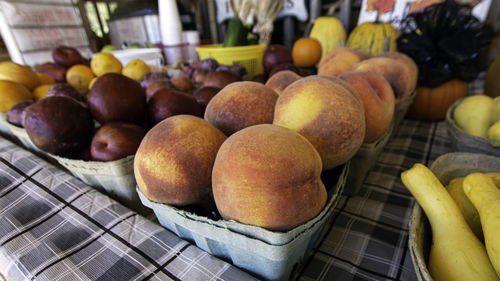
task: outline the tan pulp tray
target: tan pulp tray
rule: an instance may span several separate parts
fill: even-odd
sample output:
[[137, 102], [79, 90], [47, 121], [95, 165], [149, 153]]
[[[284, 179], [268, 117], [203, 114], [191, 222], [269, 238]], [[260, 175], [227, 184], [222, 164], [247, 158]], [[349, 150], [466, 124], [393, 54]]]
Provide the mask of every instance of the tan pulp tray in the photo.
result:
[[[432, 164], [430, 168], [439, 179], [443, 185], [447, 185], [453, 178], [462, 177], [474, 172], [480, 172], [484, 173], [491, 172], [500, 172], [500, 157], [491, 156], [483, 154], [460, 152], [454, 152], [445, 154], [437, 158]], [[429, 254], [431, 242], [431, 229], [427, 218], [425, 214], [417, 203], [415, 202], [409, 224], [409, 245], [410, 253], [414, 266], [419, 281], [431, 281], [433, 280], [427, 268], [427, 262]]]

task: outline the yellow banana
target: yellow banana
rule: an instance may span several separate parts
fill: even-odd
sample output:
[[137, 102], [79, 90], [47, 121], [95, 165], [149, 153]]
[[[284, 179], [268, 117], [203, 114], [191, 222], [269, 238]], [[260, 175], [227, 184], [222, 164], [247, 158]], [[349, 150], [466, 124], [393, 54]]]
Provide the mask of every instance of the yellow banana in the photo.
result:
[[469, 175], [464, 179], [463, 188], [465, 193], [479, 213], [484, 236], [485, 244], [489, 258], [496, 271], [498, 277], [500, 278], [500, 191], [496, 186], [491, 178], [486, 175], [479, 173], [474, 173]]
[[425, 166], [418, 163], [401, 174], [401, 178], [404, 184], [414, 196], [428, 217], [432, 230], [432, 242], [428, 264], [429, 270], [434, 280], [439, 281], [454, 281], [487, 280], [496, 281], [500, 280], [490, 262], [484, 246], [470, 229], [456, 204], [435, 175]]

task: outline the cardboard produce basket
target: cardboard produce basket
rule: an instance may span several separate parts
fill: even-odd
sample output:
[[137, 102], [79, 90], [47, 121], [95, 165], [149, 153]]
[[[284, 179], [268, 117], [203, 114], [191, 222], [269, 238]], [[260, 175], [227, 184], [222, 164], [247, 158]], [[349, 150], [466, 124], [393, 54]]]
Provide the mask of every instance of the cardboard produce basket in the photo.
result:
[[148, 199], [141, 191], [137, 189], [143, 204], [153, 209], [161, 225], [173, 232], [182, 238], [195, 243], [198, 247], [243, 269], [260, 278], [271, 280], [288, 280], [299, 271], [335, 208], [345, 183], [349, 165], [347, 164], [322, 174], [322, 179], [328, 191], [328, 199], [326, 205], [320, 214], [311, 220], [287, 232], [273, 232], [260, 227], [239, 223], [235, 221], [215, 220], [188, 212], [169, 205], [154, 202]]
[[385, 134], [380, 138], [374, 142], [370, 143], [362, 144], [360, 148], [355, 155], [351, 158], [349, 171], [344, 189], [344, 195], [354, 196], [358, 194], [367, 175], [372, 170], [384, 147], [391, 137], [394, 127], [394, 119], [389, 126]]
[[29, 150], [37, 153], [38, 154], [46, 154], [46, 153], [42, 151], [36, 146], [33, 143], [29, 137], [25, 129], [14, 125], [9, 123], [7, 123], [7, 125], [9, 129], [12, 134], [17, 140], [19, 143]]
[[[500, 167], [500, 157], [497, 157], [483, 154], [462, 152], [451, 152], [443, 155], [437, 158], [433, 163], [430, 168], [445, 187], [453, 178], [459, 177], [463, 177], [471, 173], [476, 172], [486, 173], [491, 172], [499, 172], [498, 167]], [[432, 241], [430, 224], [425, 214], [417, 203], [415, 202], [409, 224], [409, 240], [408, 244], [412, 261], [419, 281], [431, 281], [433, 280], [428, 270], [427, 265], [430, 250], [430, 246]]]
[[393, 120], [394, 120], [394, 128], [397, 128], [401, 123], [405, 117], [416, 96], [416, 91], [415, 89], [401, 105], [395, 109]]
[[417, 91], [413, 91], [410, 95], [399, 107], [395, 109], [393, 119], [386, 132], [383, 136], [374, 142], [370, 143], [362, 144], [357, 153], [352, 157], [346, 185], [344, 189], [344, 195], [354, 196], [358, 194], [367, 175], [372, 170], [384, 147], [388, 142], [404, 118], [414, 100]]
[[136, 182], [133, 169], [134, 155], [131, 155], [124, 158], [112, 161], [103, 162], [99, 161], [87, 161], [75, 159], [70, 159], [51, 154], [46, 154], [50, 157], [54, 159], [63, 167], [76, 177], [85, 183], [96, 188], [102, 192], [119, 201], [126, 206], [134, 210], [143, 215], [146, 215], [152, 211], [143, 206], [136, 191]]
[[7, 120], [7, 113], [3, 112], [0, 112], [0, 134], [4, 135], [5, 136], [11, 136], [12, 134], [8, 125], [9, 124]]
[[447, 111], [446, 118], [447, 131], [451, 141], [453, 151], [465, 152], [478, 153], [482, 153], [496, 156], [500, 156], [500, 147], [494, 147], [488, 139], [476, 136], [471, 135], [466, 132], [457, 126], [453, 118], [453, 112], [456, 107], [463, 99], [463, 97], [454, 102]]
[[33, 144], [25, 129], [13, 125], [9, 123], [7, 125], [19, 143], [29, 150], [34, 152], [53, 164], [63, 168], [85, 183], [97, 189], [115, 199], [119, 201], [126, 206], [144, 215], [147, 215], [152, 212], [142, 204], [135, 189], [136, 183], [133, 168], [134, 155], [117, 160], [105, 162], [97, 161], [87, 161], [76, 159], [71, 159], [58, 156], [41, 150]]

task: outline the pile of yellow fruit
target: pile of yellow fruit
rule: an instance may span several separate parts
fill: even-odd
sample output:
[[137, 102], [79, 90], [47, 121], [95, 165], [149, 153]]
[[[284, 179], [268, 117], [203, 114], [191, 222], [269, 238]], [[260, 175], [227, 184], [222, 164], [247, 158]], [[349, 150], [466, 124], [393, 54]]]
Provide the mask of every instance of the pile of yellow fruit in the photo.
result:
[[[30, 67], [10, 61], [0, 62], [0, 112], [6, 112], [15, 105], [20, 102], [28, 100], [32, 100], [37, 101], [45, 96], [50, 87], [56, 83], [54, 79], [48, 75], [43, 73], [34, 71]], [[65, 76], [66, 82], [75, 88], [83, 94], [91, 87], [96, 78], [106, 73], [120, 73], [132, 79], [140, 80], [145, 75], [151, 72], [150, 67], [143, 61], [139, 59], [133, 59], [124, 66], [112, 53], [106, 53], [102, 52], [96, 54], [90, 62], [90, 66], [83, 64], [76, 64], [67, 69]]]

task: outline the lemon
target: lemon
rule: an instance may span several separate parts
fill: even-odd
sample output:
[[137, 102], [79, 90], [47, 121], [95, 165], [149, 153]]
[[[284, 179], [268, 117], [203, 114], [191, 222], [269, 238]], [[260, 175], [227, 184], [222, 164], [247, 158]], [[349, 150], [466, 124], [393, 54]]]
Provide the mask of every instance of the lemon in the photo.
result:
[[66, 73], [66, 82], [78, 90], [81, 91], [87, 90], [91, 81], [95, 78], [95, 76], [93, 72], [88, 66], [81, 64], [77, 64], [68, 69]]
[[38, 77], [35, 72], [30, 69], [29, 67], [22, 65], [16, 63], [11, 61], [5, 61], [0, 63], [0, 79], [16, 82], [23, 85], [29, 90], [33, 90], [36, 86], [40, 85], [40, 81]]
[[122, 73], [124, 75], [130, 78], [139, 80], [143, 78], [143, 76], [151, 72], [151, 70], [149, 66], [143, 61], [139, 59], [133, 59], [123, 68]]
[[43, 73], [37, 72], [36, 71], [36, 75], [38, 76], [41, 85], [48, 84], [55, 84], [55, 82], [53, 78]]
[[109, 73], [121, 73], [122, 68], [122, 64], [121, 63], [113, 54], [100, 52], [95, 55], [92, 59], [90, 63], [92, 72], [97, 76], [104, 75], [102, 74]]
[[34, 99], [31, 93], [26, 87], [19, 83], [11, 81], [5, 80], [0, 80], [0, 112], [5, 112], [9, 111], [11, 107], [22, 101], [29, 100]]
[[32, 92], [33, 98], [37, 101], [42, 98], [45, 97], [49, 88], [52, 87], [53, 84], [42, 84], [44, 85], [37, 86]]

